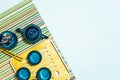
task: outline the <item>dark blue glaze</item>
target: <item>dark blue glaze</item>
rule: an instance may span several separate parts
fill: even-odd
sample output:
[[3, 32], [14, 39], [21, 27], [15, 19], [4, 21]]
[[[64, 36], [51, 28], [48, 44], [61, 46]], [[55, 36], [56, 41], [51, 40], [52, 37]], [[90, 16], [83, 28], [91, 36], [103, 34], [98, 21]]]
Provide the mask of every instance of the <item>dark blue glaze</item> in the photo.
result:
[[51, 71], [47, 68], [41, 68], [37, 73], [37, 78], [40, 80], [50, 80], [51, 76], [52, 76]]
[[17, 71], [16, 75], [18, 79], [19, 80], [29, 80], [30, 76], [31, 75], [29, 70], [26, 68], [21, 68]]
[[18, 38], [17, 38], [16, 34], [10, 31], [5, 31], [1, 33], [0, 36], [0, 46], [3, 48], [8, 49], [12, 49], [16, 46], [18, 42]]
[[30, 43], [34, 44], [32, 43], [37, 43], [39, 41], [45, 38], [47, 39], [48, 37], [42, 34], [42, 32], [40, 28], [38, 28], [40, 27], [34, 24], [31, 24], [27, 26], [23, 29], [19, 29], [18, 27], [17, 32], [23, 33], [22, 34], [26, 42]]
[[28, 55], [27, 59], [28, 59], [29, 64], [34, 65], [38, 65], [36, 64], [40, 63], [41, 59], [42, 61], [42, 57], [40, 53], [41, 52], [35, 51], [31, 51]]

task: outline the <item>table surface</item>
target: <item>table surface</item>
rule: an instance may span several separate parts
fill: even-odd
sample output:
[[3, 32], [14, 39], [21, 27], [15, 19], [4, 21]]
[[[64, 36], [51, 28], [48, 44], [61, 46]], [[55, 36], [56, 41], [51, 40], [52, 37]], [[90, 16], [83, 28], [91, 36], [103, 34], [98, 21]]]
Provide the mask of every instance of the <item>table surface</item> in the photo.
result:
[[[119, 6], [120, 1], [118, 0], [67, 0], [59, 0], [61, 1], [55, 0], [33, 0], [33, 1], [38, 9], [44, 20], [48, 26], [49, 29], [55, 38], [58, 45], [63, 53], [62, 53], [66, 60], [69, 64], [73, 72], [76, 75], [77, 79], [75, 80], [120, 80], [119, 73], [120, 75], [120, 60], [119, 56], [120, 56], [120, 28], [120, 4]], [[0, 13], [1, 13], [22, 1], [23, 0], [1, 0], [0, 3]]]

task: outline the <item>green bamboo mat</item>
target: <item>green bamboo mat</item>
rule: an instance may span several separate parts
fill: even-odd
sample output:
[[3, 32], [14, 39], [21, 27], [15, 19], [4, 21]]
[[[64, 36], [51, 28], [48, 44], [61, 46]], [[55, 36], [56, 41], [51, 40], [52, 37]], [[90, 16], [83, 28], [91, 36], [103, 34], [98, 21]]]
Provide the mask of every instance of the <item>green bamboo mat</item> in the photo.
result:
[[[18, 28], [23, 28], [28, 25], [33, 23], [34, 24], [39, 25], [42, 30], [42, 32], [43, 34], [48, 36], [51, 37], [51, 40], [58, 53], [63, 61], [63, 62], [71, 75], [69, 79], [72, 79], [74, 77], [69, 67], [68, 66], [67, 62], [64, 59], [64, 58], [61, 53], [60, 50], [57, 45], [55, 41], [49, 31], [47, 27], [41, 17], [35, 6], [32, 2], [32, 0], [24, 0], [24, 1], [17, 5], [5, 12], [1, 14], [0, 15], [0, 33], [7, 30], [16, 33], [15, 30]], [[2, 53], [0, 53], [0, 80], [11, 80], [15, 78], [15, 74], [13, 70], [11, 65], [10, 64], [10, 57]], [[26, 44], [23, 40], [21, 35], [17, 33], [16, 35], [18, 36], [18, 42], [17, 46], [13, 49], [11, 51], [16, 54], [21, 54], [21, 53], [35, 45], [37, 45], [37, 43], [33, 45], [29, 44]]]

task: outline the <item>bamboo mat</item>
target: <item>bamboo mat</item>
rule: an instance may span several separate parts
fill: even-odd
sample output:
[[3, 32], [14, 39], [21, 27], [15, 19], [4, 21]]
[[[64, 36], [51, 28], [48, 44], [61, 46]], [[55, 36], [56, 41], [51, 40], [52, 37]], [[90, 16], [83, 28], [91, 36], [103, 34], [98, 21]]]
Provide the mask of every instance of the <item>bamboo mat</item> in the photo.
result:
[[[41, 17], [35, 6], [32, 2], [32, 0], [24, 0], [24, 1], [17, 5], [5, 12], [1, 14], [0, 15], [0, 33], [7, 30], [16, 33], [15, 30], [18, 28], [23, 28], [30, 24], [34, 24], [39, 25], [42, 30], [42, 32], [43, 34], [48, 36], [50, 37], [53, 44], [58, 53], [58, 55], [59, 55], [71, 76], [67, 79], [72, 80], [74, 78], [73, 74], [68, 66], [67, 62], [64, 59], [64, 58], [61, 53], [60, 50], [57, 45], [51, 34], [48, 29]], [[12, 66], [10, 64], [10, 57], [2, 53], [0, 53], [0, 80], [11, 80], [15, 78], [15, 73], [12, 68]], [[26, 50], [35, 45], [37, 45], [37, 43], [33, 45], [34, 44], [26, 44], [23, 39], [21, 35], [19, 33], [15, 34], [18, 36], [18, 42], [17, 46], [13, 49], [10, 51], [16, 54], [20, 54], [24, 52]]]

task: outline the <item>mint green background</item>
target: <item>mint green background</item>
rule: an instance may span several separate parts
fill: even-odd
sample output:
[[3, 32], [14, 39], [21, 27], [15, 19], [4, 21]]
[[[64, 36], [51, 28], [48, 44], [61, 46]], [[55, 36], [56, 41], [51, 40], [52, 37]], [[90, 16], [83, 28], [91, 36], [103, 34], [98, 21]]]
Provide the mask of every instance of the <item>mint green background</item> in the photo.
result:
[[[77, 78], [76, 80], [120, 80], [120, 29], [120, 1], [118, 0], [33, 0], [41, 14], [48, 27], [55, 38], [61, 50], [63, 55], [66, 59]], [[22, 0], [0, 0], [0, 12], [4, 11], [4, 10], [9, 8], [14, 5], [12, 4], [20, 3], [18, 2]]]

